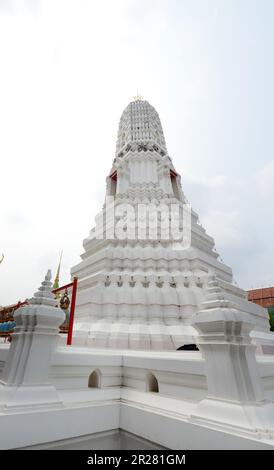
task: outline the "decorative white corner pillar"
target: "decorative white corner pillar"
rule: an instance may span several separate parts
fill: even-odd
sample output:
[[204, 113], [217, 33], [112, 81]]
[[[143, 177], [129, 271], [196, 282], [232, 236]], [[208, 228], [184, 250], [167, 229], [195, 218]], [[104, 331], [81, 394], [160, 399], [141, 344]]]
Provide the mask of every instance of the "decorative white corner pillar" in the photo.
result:
[[64, 322], [65, 314], [61, 309], [55, 307], [56, 301], [51, 291], [51, 273], [49, 270], [38, 291], [30, 301], [30, 305], [22, 307], [16, 311], [14, 316], [16, 323], [15, 333], [12, 336], [12, 341], [0, 384], [0, 411], [11, 411], [27, 407], [36, 408], [34, 407], [58, 406], [63, 405], [54, 386], [48, 382], [50, 364], [52, 352], [56, 348], [60, 324]]
[[274, 404], [266, 401], [255, 353], [256, 347], [249, 333], [256, 327], [262, 327], [265, 322], [265, 315], [264, 310], [226, 291], [219, 285], [218, 280], [213, 277], [208, 286], [206, 299], [203, 303], [203, 308], [194, 316], [193, 325], [199, 332], [198, 345], [204, 356], [207, 376], [208, 394], [206, 398], [200, 402], [191, 419], [202, 424], [206, 424], [217, 429], [232, 430], [246, 435], [255, 434], [257, 439], [261, 437], [274, 437]]

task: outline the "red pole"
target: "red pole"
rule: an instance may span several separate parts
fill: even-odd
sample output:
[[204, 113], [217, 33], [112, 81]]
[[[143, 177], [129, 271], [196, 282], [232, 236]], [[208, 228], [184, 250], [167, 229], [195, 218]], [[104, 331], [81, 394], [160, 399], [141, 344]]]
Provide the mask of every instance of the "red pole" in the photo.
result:
[[76, 301], [77, 281], [77, 277], [74, 277], [73, 281], [73, 285], [71, 303], [70, 317], [69, 326], [67, 340], [67, 345], [71, 345], [72, 341], [72, 337], [74, 318], [74, 314]]
[[56, 293], [65, 289], [73, 286], [73, 282], [70, 283], [65, 285], [58, 288], [52, 290], [52, 293]]

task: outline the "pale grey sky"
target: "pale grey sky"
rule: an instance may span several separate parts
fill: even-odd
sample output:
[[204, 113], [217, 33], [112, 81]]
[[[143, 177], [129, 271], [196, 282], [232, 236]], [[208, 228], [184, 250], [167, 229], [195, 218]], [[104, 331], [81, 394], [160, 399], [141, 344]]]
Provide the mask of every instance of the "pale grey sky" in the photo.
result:
[[122, 112], [137, 90], [159, 111], [170, 155], [178, 172], [182, 174], [183, 189], [206, 229], [215, 239], [217, 249], [226, 263], [232, 267], [236, 281], [244, 288], [274, 284], [274, 125], [274, 0], [0, 0], [0, 233], [0, 251], [6, 255], [0, 267], [0, 305], [32, 296], [49, 266], [55, 272], [60, 252], [64, 249], [61, 282], [68, 282], [70, 266], [78, 262], [83, 240], [87, 235], [103, 202], [106, 176], [109, 172], [114, 154], [118, 122]]

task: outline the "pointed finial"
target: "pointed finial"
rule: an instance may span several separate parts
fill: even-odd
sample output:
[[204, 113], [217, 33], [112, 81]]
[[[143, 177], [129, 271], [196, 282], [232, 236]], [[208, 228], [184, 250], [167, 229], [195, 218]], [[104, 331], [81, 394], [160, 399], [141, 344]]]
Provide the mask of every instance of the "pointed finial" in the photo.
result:
[[[59, 282], [60, 270], [62, 257], [63, 251], [62, 249], [59, 261], [59, 263], [56, 274], [55, 279], [53, 285], [53, 289], [55, 289], [59, 288]], [[55, 297], [58, 298], [60, 295], [58, 292]]]
[[30, 304], [35, 304], [51, 306], [55, 307], [56, 306], [56, 302], [55, 297], [51, 290], [52, 289], [51, 276], [51, 270], [49, 269], [46, 274], [45, 279], [42, 283], [38, 290], [30, 300]]

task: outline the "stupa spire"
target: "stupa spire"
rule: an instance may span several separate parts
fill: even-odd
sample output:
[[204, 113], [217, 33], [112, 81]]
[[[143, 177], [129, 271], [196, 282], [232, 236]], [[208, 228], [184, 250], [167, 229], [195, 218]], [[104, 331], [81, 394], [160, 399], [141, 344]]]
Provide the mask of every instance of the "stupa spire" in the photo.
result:
[[[129, 103], [122, 114], [119, 125], [115, 159], [107, 180], [105, 204], [96, 218], [96, 227], [84, 241], [84, 252], [80, 263], [72, 269], [72, 277], [77, 276], [79, 281], [74, 329], [75, 342], [86, 346], [140, 349], [176, 349], [184, 344], [195, 343], [196, 331], [191, 325], [191, 318], [198, 310], [205, 291], [210, 274], [214, 271], [219, 279], [229, 283], [232, 279], [231, 269], [218, 260], [218, 254], [214, 249], [214, 240], [198, 222], [198, 215], [190, 208], [186, 210], [188, 217], [184, 220], [186, 201], [182, 188], [180, 174], [176, 171], [168, 153], [159, 114], [147, 101], [138, 99]], [[173, 237], [175, 224], [180, 239]]]
[[59, 288], [59, 284], [60, 270], [62, 258], [63, 251], [62, 249], [60, 256], [59, 262], [56, 274], [53, 285], [53, 289], [55, 289]]
[[127, 153], [139, 143], [145, 144], [149, 148], [153, 149], [163, 156], [167, 153], [166, 145], [163, 131], [159, 116], [156, 110], [148, 102], [137, 95], [134, 99], [125, 109], [122, 114], [119, 125], [116, 149], [116, 156], [119, 157], [123, 156]]

